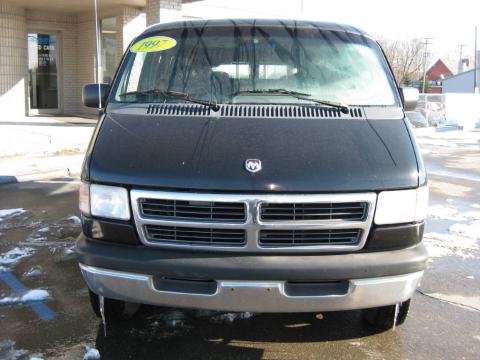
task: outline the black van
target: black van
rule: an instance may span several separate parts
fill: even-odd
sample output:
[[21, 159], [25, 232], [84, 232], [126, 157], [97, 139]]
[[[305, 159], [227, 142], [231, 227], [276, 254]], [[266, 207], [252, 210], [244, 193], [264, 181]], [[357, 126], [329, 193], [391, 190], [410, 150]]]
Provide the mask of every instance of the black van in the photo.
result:
[[405, 321], [411, 298], [425, 270], [427, 255], [422, 239], [428, 193], [425, 167], [403, 110], [413, 108], [419, 91], [398, 88], [381, 47], [368, 35], [354, 27], [306, 21], [254, 20], [227, 20], [178, 22], [151, 26], [133, 41], [123, 58], [112, 85], [90, 84], [84, 87], [84, 105], [103, 109], [84, 162], [80, 195], [83, 231], [77, 242], [77, 254], [82, 274], [88, 285], [94, 312], [113, 318], [121, 315], [126, 302], [166, 306], [233, 311], [274, 312], [312, 312], [365, 309], [365, 318], [372, 324], [386, 329]]

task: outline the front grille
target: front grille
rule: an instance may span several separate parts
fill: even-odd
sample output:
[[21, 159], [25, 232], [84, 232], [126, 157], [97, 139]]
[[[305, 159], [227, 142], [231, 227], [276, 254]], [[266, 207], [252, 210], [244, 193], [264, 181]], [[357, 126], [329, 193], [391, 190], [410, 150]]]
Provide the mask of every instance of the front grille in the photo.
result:
[[259, 236], [259, 244], [263, 247], [285, 247], [306, 246], [329, 245], [354, 245], [358, 243], [361, 237], [362, 232], [361, 229], [330, 229], [328, 230], [261, 230]]
[[332, 220], [355, 221], [363, 221], [367, 215], [368, 205], [366, 202], [358, 202], [338, 203], [329, 202], [325, 203], [267, 203], [261, 204], [261, 210], [260, 212], [261, 220], [271, 221], [306, 220]]
[[168, 247], [203, 249], [207, 251], [258, 253], [265, 252], [279, 253], [342, 252], [358, 251], [364, 247], [373, 219], [377, 195], [373, 193], [317, 194], [274, 194], [218, 193], [132, 189], [130, 192], [133, 218], [141, 241], [145, 246]]
[[140, 210], [142, 215], [151, 218], [168, 219], [175, 220], [216, 221], [241, 222], [245, 221], [246, 213], [245, 204], [240, 202], [220, 202], [198, 201], [186, 201], [162, 199], [145, 199], [139, 199]]
[[183, 227], [175, 226], [145, 225], [145, 233], [148, 240], [157, 243], [166, 243], [190, 245], [230, 246], [243, 246], [246, 241], [245, 231], [241, 229], [200, 228]]

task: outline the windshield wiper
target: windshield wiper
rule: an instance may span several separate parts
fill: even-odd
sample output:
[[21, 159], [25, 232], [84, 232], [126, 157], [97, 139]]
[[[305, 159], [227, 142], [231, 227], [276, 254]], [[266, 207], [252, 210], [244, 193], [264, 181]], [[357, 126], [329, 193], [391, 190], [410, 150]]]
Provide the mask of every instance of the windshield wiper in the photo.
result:
[[289, 90], [288, 90], [281, 88], [277, 88], [275, 89], [252, 89], [240, 90], [234, 93], [233, 96], [235, 96], [239, 94], [246, 94], [244, 93], [251, 94], [280, 94], [296, 96], [311, 96], [310, 94]]
[[289, 95], [301, 100], [311, 101], [317, 103], [337, 108], [343, 113], [347, 114], [349, 111], [348, 105], [330, 101], [310, 98], [311, 94], [293, 91], [280, 88], [278, 89], [261, 89], [239, 90], [232, 95], [234, 96], [241, 94], [274, 94]]
[[208, 107], [217, 112], [220, 108], [217, 103], [206, 100], [199, 99], [193, 98], [187, 93], [165, 90], [158, 89], [154, 89], [143, 90], [137, 91], [131, 91], [119, 94], [118, 96], [139, 95], [143, 96], [152, 95], [160, 95], [164, 97], [179, 99], [188, 102], [200, 104]]

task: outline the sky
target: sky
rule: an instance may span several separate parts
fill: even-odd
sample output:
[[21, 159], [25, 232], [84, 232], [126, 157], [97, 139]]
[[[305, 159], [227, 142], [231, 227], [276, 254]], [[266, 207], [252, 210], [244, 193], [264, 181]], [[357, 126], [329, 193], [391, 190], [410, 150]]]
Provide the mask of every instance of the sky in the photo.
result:
[[473, 59], [474, 49], [474, 26], [478, 26], [480, 45], [480, 0], [402, 0], [398, 1], [378, 0], [239, 0], [205, 0], [199, 2], [183, 5], [183, 14], [187, 16], [207, 18], [241, 17], [276, 18], [304, 18], [313, 20], [342, 23], [356, 26], [366, 31], [376, 38], [385, 38], [395, 40], [421, 39], [427, 37], [433, 38], [432, 44], [429, 48], [431, 63], [440, 58], [444, 59], [451, 66], [455, 66], [459, 58], [459, 49], [457, 45], [464, 44], [463, 53]]

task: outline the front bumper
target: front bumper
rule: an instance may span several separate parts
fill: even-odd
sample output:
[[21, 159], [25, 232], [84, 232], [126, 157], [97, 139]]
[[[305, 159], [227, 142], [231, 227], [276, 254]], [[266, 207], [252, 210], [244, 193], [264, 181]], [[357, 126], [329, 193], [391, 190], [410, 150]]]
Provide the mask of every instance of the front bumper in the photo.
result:
[[426, 266], [427, 252], [423, 244], [400, 250], [338, 254], [281, 255], [277, 254], [227, 254], [164, 249], [154, 249], [143, 246], [132, 246], [87, 240], [83, 234], [78, 238], [76, 250], [82, 273], [90, 289], [99, 295], [124, 301], [156, 305], [229, 311], [278, 312], [302, 312], [358, 309], [395, 304], [409, 299], [413, 294]]
[[343, 282], [334, 283], [328, 282], [321, 286], [317, 283], [289, 283], [285, 281], [245, 281], [219, 280], [192, 286], [191, 282], [187, 282], [190, 286], [178, 287], [178, 282], [176, 289], [162, 289], [161, 283], [154, 276], [102, 269], [80, 264], [81, 271], [90, 289], [94, 292], [105, 297], [131, 302], [163, 306], [216, 310], [223, 311], [282, 312], [307, 312], [361, 309], [394, 304], [408, 300], [413, 294], [423, 274], [423, 271], [402, 275], [373, 278], [355, 279], [348, 281], [346, 287], [342, 290]]

